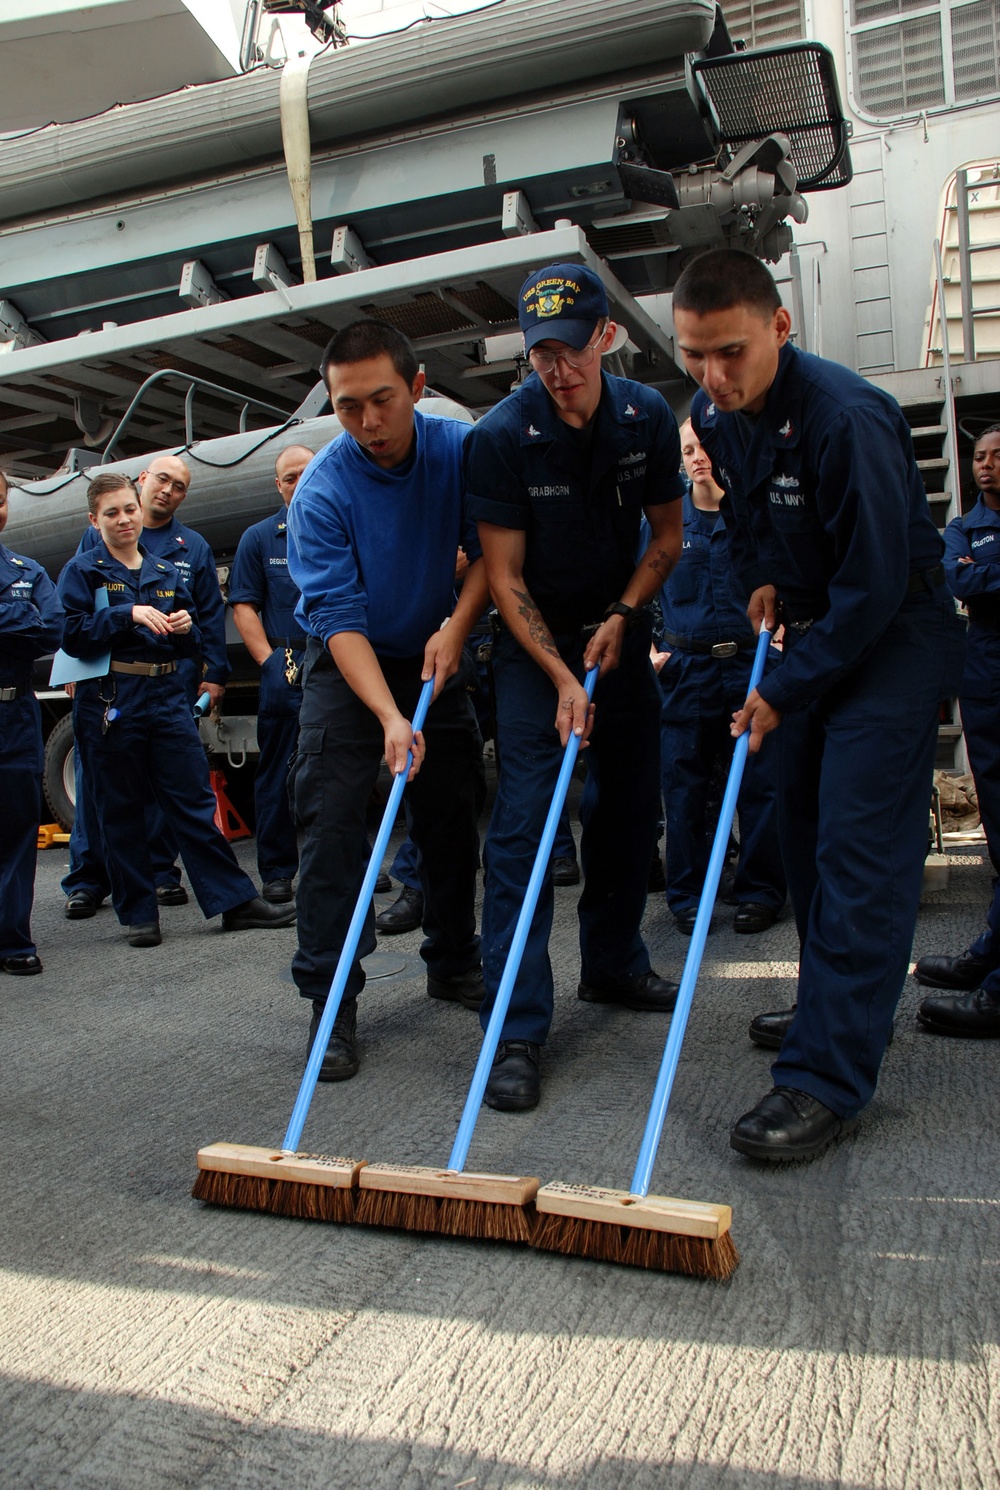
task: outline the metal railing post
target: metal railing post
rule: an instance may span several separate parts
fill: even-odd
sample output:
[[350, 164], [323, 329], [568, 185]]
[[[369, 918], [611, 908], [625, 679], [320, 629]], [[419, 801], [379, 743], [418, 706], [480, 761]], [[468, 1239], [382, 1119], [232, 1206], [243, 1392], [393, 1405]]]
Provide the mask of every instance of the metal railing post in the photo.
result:
[[973, 297], [971, 237], [970, 224], [968, 174], [964, 167], [956, 171], [956, 207], [959, 263], [961, 280], [961, 304], [964, 362], [976, 361]]
[[934, 250], [938, 296], [939, 318], [942, 333], [943, 387], [946, 432], [945, 445], [949, 463], [949, 473], [951, 488], [950, 499], [945, 518], [945, 525], [961, 511], [959, 487], [959, 473], [957, 439], [957, 425], [953, 394], [948, 326], [945, 302], [945, 287], [942, 263], [941, 242], [937, 237], [934, 241]]

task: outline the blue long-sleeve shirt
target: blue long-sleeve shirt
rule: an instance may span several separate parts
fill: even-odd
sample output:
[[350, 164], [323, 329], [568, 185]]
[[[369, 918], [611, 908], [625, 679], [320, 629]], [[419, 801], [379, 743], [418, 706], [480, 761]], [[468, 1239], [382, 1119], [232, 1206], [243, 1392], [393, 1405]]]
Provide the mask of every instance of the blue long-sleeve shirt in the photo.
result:
[[426, 415], [415, 409], [415, 449], [401, 466], [385, 471], [373, 463], [345, 431], [314, 458], [300, 479], [288, 513], [288, 569], [301, 594], [295, 614], [304, 631], [327, 643], [343, 631], [364, 634], [377, 654], [395, 658], [420, 655], [428, 638], [454, 610], [456, 554], [461, 545], [472, 563], [481, 556], [477, 533], [465, 510], [462, 451], [470, 426], [451, 419]]
[[731, 559], [745, 597], [764, 584], [774, 584], [790, 618], [814, 622], [760, 687], [761, 696], [780, 712], [807, 706], [861, 664], [903, 603], [911, 574], [930, 571], [941, 561], [942, 540], [931, 518], [908, 427], [894, 399], [842, 366], [801, 352], [789, 344], [780, 351], [778, 371], [758, 417], [721, 411], [699, 390], [691, 414], [694, 431], [712, 459], [715, 478], [727, 495], [721, 506], [729, 534]]
[[[186, 609], [193, 614], [192, 599], [179, 569], [165, 560], [154, 558], [140, 544], [141, 570], [133, 572], [112, 555], [102, 542], [99, 548], [75, 555], [65, 566], [59, 578], [58, 594], [66, 616], [63, 648], [69, 655], [86, 659], [98, 656], [110, 649], [113, 660], [126, 661], [162, 662], [196, 654], [201, 641], [197, 624], [186, 634], [160, 635], [133, 620], [133, 606], [149, 605], [165, 614]], [[96, 608], [95, 598], [100, 587], [108, 589], [108, 607]]]
[[16, 554], [0, 542], [0, 687], [27, 686], [31, 679], [31, 664], [37, 658], [60, 647], [65, 617], [54, 585], [42, 566], [32, 559]]
[[[166, 560], [177, 568], [186, 586], [189, 609], [201, 635], [200, 651], [205, 668], [205, 681], [224, 686], [230, 673], [226, 644], [225, 607], [212, 550], [202, 535], [173, 518], [157, 528], [143, 528], [141, 542], [142, 550], [154, 558]], [[77, 553], [87, 552], [103, 544], [98, 530], [91, 525], [84, 531]]]

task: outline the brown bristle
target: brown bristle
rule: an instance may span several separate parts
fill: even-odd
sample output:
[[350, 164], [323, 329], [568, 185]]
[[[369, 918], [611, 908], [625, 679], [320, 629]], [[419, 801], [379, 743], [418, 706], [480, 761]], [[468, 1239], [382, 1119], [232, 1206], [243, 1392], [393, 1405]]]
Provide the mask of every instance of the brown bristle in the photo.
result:
[[538, 1216], [531, 1242], [535, 1248], [591, 1259], [726, 1281], [739, 1263], [739, 1254], [728, 1230], [715, 1240], [616, 1224], [546, 1214]]
[[348, 1187], [301, 1183], [284, 1179], [269, 1179], [200, 1168], [192, 1192], [194, 1198], [205, 1203], [231, 1208], [268, 1212], [280, 1216], [328, 1222], [351, 1223], [355, 1218], [355, 1191]]
[[355, 1219], [359, 1224], [477, 1239], [526, 1244], [531, 1241], [533, 1225], [533, 1208], [382, 1190], [364, 1189], [357, 1196]]

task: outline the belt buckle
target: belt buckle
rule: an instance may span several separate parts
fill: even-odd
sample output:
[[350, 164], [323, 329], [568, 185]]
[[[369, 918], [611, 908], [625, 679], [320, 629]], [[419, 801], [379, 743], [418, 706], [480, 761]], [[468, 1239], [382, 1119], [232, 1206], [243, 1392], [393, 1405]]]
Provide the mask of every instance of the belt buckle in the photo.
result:
[[729, 642], [720, 643], [713, 645], [710, 653], [711, 657], [718, 659], [727, 659], [736, 655], [738, 651], [738, 644], [734, 641], [727, 641]]
[[17, 690], [16, 685], [12, 687], [0, 689], [0, 701], [5, 702], [14, 701], [17, 697]]

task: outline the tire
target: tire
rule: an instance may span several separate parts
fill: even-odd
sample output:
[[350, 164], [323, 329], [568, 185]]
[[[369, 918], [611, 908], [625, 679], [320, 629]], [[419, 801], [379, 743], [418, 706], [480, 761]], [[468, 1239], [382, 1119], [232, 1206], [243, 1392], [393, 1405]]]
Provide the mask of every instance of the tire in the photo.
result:
[[64, 831], [71, 831], [75, 816], [75, 755], [72, 714], [66, 714], [56, 723], [45, 743], [43, 782], [44, 796], [53, 815]]

